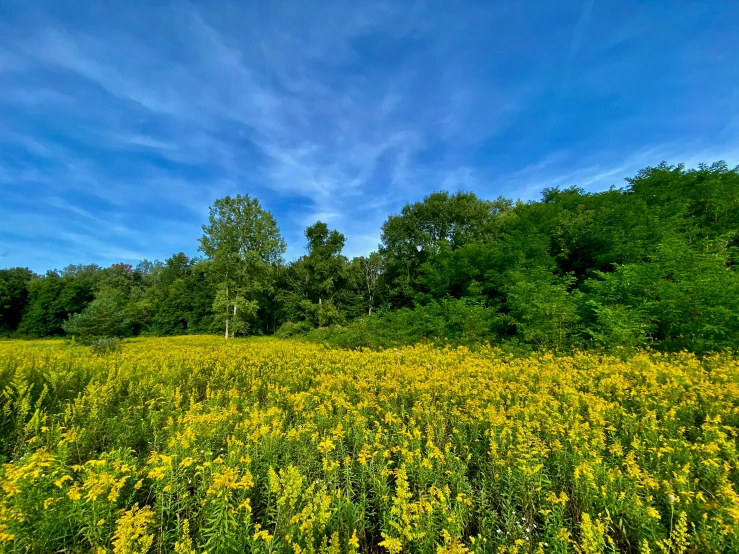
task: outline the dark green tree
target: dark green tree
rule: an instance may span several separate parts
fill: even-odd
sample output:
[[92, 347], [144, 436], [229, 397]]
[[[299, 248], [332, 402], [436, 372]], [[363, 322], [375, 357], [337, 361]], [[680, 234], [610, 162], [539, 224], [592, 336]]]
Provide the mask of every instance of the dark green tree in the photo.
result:
[[346, 279], [346, 269], [347, 260], [341, 253], [345, 243], [345, 236], [336, 230], [329, 230], [326, 224], [320, 221], [306, 229], [305, 234], [307, 241], [307, 254], [305, 258], [305, 266], [307, 273], [307, 300], [312, 304], [308, 309], [314, 312], [316, 323], [320, 326], [340, 321], [341, 316], [335, 302], [335, 296], [341, 289]]
[[[739, 341], [739, 272], [731, 263], [730, 251], [726, 240], [709, 241], [696, 246], [689, 243], [685, 237], [676, 236], [662, 242], [646, 263], [618, 265], [612, 273], [600, 273], [585, 283], [587, 305], [591, 308], [589, 332], [599, 343], [606, 345], [652, 343], [657, 347], [672, 350], [685, 348], [698, 353], [736, 346]], [[611, 315], [622, 314], [620, 321]]]
[[498, 234], [501, 221], [512, 207], [511, 201], [500, 198], [495, 201], [480, 200], [474, 193], [460, 192], [453, 194], [446, 192], [436, 192], [426, 197], [423, 201], [404, 206], [400, 214], [390, 216], [384, 224], [382, 230], [380, 251], [384, 259], [385, 282], [390, 300], [394, 306], [407, 306], [412, 304], [419, 288], [418, 277], [419, 269], [422, 265], [443, 252], [460, 248], [471, 243], [493, 241]]
[[543, 268], [525, 273], [514, 272], [511, 276], [511, 284], [504, 288], [507, 297], [506, 308], [519, 336], [526, 342], [535, 344], [543, 349], [563, 349], [571, 346], [579, 331], [578, 291], [569, 291], [575, 280], [572, 276], [559, 277]]
[[12, 268], [10, 269], [0, 270], [0, 336], [13, 334], [16, 331], [21, 321], [24, 310], [28, 304], [29, 298], [29, 284], [34, 275], [31, 271], [26, 268]]
[[320, 221], [305, 229], [305, 236], [307, 240], [306, 254], [286, 267], [282, 276], [282, 280], [286, 287], [280, 296], [284, 314], [288, 321], [305, 320], [320, 327], [343, 320], [344, 313], [341, 307], [349, 292], [346, 288], [348, 274], [346, 258], [341, 254], [345, 241], [344, 235], [335, 230], [330, 230], [326, 224]]
[[132, 331], [132, 322], [126, 318], [126, 297], [120, 289], [105, 284], [95, 295], [95, 299], [80, 312], [70, 315], [67, 321], [63, 322], [62, 326], [66, 334], [74, 337], [83, 343], [89, 343], [98, 338], [124, 337], [130, 335]]
[[23, 314], [18, 330], [19, 334], [32, 337], [39, 337], [60, 335], [64, 333], [62, 324], [70, 314], [80, 312], [93, 300], [99, 270], [98, 266], [71, 266], [63, 271], [49, 271], [46, 275], [33, 278], [29, 284], [29, 303]]

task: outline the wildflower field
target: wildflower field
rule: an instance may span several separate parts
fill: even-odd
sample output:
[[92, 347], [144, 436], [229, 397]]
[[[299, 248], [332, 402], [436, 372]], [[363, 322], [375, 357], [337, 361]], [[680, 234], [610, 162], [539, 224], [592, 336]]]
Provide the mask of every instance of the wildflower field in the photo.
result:
[[627, 360], [592, 354], [516, 357], [495, 350], [439, 349], [421, 346], [379, 352], [334, 350], [302, 342], [258, 339], [226, 341], [212, 336], [130, 340], [119, 351], [103, 356], [56, 341], [0, 341], [0, 552], [209, 552], [385, 552], [462, 553], [601, 552], [680, 553], [739, 552], [739, 476], [737, 438], [739, 423], [739, 362], [728, 354], [699, 360], [691, 355], [638, 354]]

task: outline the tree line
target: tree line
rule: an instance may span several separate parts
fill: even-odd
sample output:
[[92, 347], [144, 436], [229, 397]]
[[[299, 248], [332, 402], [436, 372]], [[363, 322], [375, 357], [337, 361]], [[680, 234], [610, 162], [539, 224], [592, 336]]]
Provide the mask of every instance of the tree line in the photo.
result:
[[228, 337], [256, 334], [298, 335], [342, 346], [389, 346], [423, 340], [457, 343], [498, 342], [529, 348], [638, 347], [705, 352], [735, 347], [739, 342], [739, 171], [721, 162], [692, 169], [664, 164], [643, 169], [622, 188], [591, 194], [578, 187], [545, 189], [539, 201], [485, 200], [470, 192], [435, 192], [386, 219], [377, 252], [350, 259], [343, 254], [345, 235], [319, 221], [305, 230], [306, 253], [294, 261], [283, 260], [286, 246], [273, 216], [249, 195], [221, 198], [213, 204], [199, 244], [200, 258], [178, 253], [166, 260], [113, 266], [73, 265], [38, 276], [26, 268], [0, 269], [0, 336], [39, 337], [70, 335], [80, 338], [220, 332]]

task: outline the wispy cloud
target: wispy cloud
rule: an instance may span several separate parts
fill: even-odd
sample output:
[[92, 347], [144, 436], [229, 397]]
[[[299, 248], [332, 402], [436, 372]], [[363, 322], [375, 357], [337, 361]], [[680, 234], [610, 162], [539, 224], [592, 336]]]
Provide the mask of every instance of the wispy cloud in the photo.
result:
[[584, 0], [582, 4], [582, 9], [579, 18], [575, 27], [572, 39], [570, 43], [568, 58], [568, 64], [572, 62], [573, 59], [582, 46], [589, 24], [594, 3], [594, 0]]
[[[472, 190], [484, 196], [535, 196], [543, 186], [578, 184], [596, 190], [657, 159], [668, 142], [670, 155], [687, 157], [692, 152], [728, 151], [739, 142], [727, 120], [707, 119], [689, 124], [654, 124], [655, 118], [690, 104], [691, 90], [661, 90], [660, 110], [648, 109], [649, 94], [622, 86], [620, 78], [639, 75], [641, 59], [661, 60], [657, 42], [642, 42], [648, 15], [615, 10], [584, 0], [573, 32], [574, 13], [563, 14], [543, 0], [529, 6], [516, 3], [371, 2], [199, 3], [178, 2], [162, 5], [135, 0], [130, 4], [80, 10], [64, 3], [39, 4], [39, 10], [10, 10], [0, 29], [0, 215], [7, 253], [3, 265], [29, 265], [38, 270], [83, 261], [111, 262], [134, 257], [163, 258], [180, 249], [192, 254], [210, 203], [224, 194], [249, 193], [274, 212], [294, 256], [303, 253], [303, 227], [321, 218], [347, 235], [347, 254], [363, 254], [376, 247], [384, 218], [438, 188]], [[562, 69], [582, 60], [566, 92], [555, 95]], [[671, 21], [662, 10], [660, 30], [681, 35], [687, 19]], [[729, 102], [728, 84], [715, 81], [710, 94]]]

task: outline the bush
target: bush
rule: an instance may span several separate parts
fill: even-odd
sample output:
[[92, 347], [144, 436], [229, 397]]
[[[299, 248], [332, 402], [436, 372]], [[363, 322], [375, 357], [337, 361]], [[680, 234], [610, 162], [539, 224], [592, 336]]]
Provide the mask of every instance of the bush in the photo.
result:
[[635, 348], [647, 346], [650, 340], [650, 334], [656, 327], [649, 321], [649, 316], [638, 310], [619, 304], [603, 305], [594, 300], [589, 300], [587, 305], [592, 311], [594, 321], [591, 326], [586, 329], [586, 333], [590, 336], [595, 344], [605, 348]]
[[302, 335], [307, 333], [313, 329], [313, 327], [308, 321], [302, 321], [295, 323], [289, 321], [282, 324], [275, 334], [278, 338], [290, 338], [298, 335]]
[[65, 333], [74, 337], [79, 342], [89, 344], [100, 337], [120, 337], [129, 335], [131, 331], [131, 323], [127, 319], [124, 309], [125, 299], [120, 291], [106, 288], [98, 292], [95, 298], [82, 312], [70, 315], [68, 320], [62, 324]]
[[94, 355], [103, 355], [114, 352], [119, 351], [121, 342], [119, 338], [115, 337], [95, 337], [89, 341], [89, 346]]
[[306, 337], [313, 342], [324, 342], [336, 347], [347, 348], [369, 347], [374, 348], [384, 348], [422, 342], [434, 342], [469, 345], [488, 341], [496, 337], [502, 321], [502, 316], [497, 311], [467, 299], [460, 300], [447, 298], [420, 306], [390, 311], [381, 311], [369, 316], [357, 319], [345, 326], [334, 326], [311, 330]]
[[576, 344], [576, 336], [579, 330], [578, 326], [580, 318], [577, 312], [579, 295], [578, 291], [568, 291], [575, 281], [573, 276], [559, 277], [544, 268], [531, 271], [527, 274], [511, 273], [514, 283], [506, 287], [507, 305], [509, 312], [509, 321], [515, 326], [518, 336], [526, 342], [537, 345], [539, 348], [551, 350], [564, 350]]

